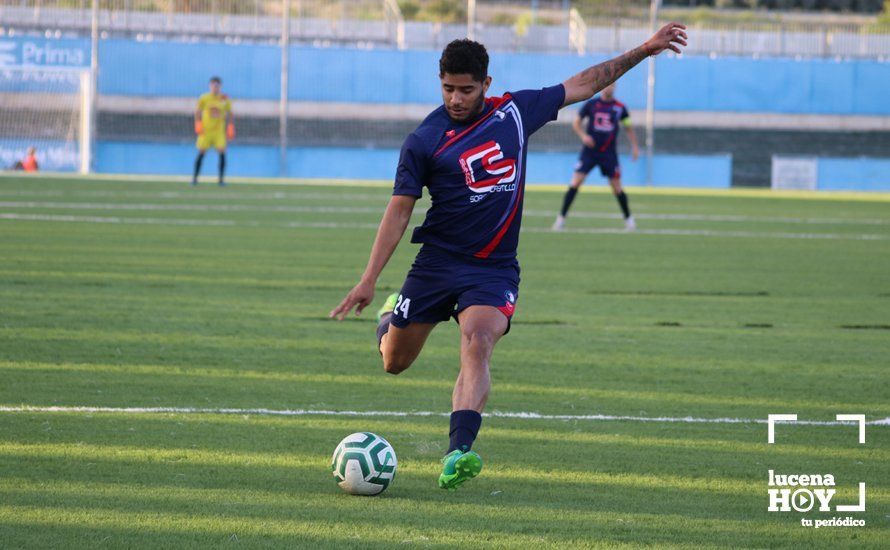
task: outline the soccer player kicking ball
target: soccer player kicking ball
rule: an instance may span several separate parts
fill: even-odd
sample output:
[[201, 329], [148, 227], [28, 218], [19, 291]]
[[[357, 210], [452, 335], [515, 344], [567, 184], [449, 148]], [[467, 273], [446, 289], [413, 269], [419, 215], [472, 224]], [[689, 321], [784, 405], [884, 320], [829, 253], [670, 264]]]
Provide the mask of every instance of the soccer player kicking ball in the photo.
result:
[[224, 176], [225, 172], [227, 140], [235, 139], [235, 131], [231, 101], [227, 95], [221, 93], [221, 78], [213, 76], [210, 80], [210, 92], [200, 96], [197, 104], [194, 123], [197, 136], [196, 145], [198, 152], [195, 162], [191, 186], [197, 185], [203, 159], [207, 150], [212, 147], [217, 150], [219, 157], [219, 169], [218, 186], [225, 186]]
[[364, 275], [329, 316], [342, 320], [354, 307], [358, 316], [373, 300], [376, 281], [407, 228], [415, 203], [426, 186], [433, 202], [422, 225], [414, 230], [412, 242], [423, 244], [400, 292], [389, 297], [380, 313], [377, 337], [385, 371], [397, 375], [411, 366], [436, 324], [454, 317], [461, 327], [460, 369], [453, 392], [449, 446], [438, 482], [440, 488], [453, 489], [480, 473], [483, 461], [471, 448], [481, 426], [482, 413], [490, 390], [489, 361], [496, 342], [508, 332], [518, 295], [519, 269], [516, 256], [522, 210], [528, 137], [556, 116], [560, 108], [590, 98], [648, 56], [670, 49], [678, 53], [686, 43], [685, 26], [671, 22], [640, 46], [620, 56], [587, 69], [560, 84], [538, 90], [525, 90], [489, 98], [484, 97], [493, 79], [488, 74], [488, 55], [483, 45], [469, 40], [453, 40], [441, 54], [439, 73], [444, 104], [431, 113], [404, 141], [395, 179], [394, 192], [381, 221]]
[[625, 126], [632, 148], [632, 158], [635, 162], [639, 155], [638, 145], [636, 135], [630, 122], [629, 114], [624, 104], [616, 100], [614, 96], [615, 84], [611, 84], [602, 90], [601, 94], [585, 103], [579, 111], [572, 128], [583, 144], [569, 188], [564, 197], [562, 208], [552, 227], [555, 232], [563, 229], [568, 211], [587, 175], [594, 167], [599, 166], [602, 175], [609, 179], [609, 183], [622, 211], [627, 230], [634, 230], [636, 226], [630, 211], [627, 197], [622, 187], [620, 169], [616, 147], [616, 139], [619, 132], [619, 125]]

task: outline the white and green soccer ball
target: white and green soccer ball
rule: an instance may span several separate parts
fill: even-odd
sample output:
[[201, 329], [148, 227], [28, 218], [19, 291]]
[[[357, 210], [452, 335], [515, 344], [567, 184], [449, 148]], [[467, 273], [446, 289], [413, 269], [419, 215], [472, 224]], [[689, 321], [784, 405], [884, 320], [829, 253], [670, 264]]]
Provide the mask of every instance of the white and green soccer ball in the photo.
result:
[[383, 492], [391, 483], [395, 475], [397, 464], [396, 455], [392, 447], [384, 438], [369, 432], [360, 432], [349, 435], [343, 439], [334, 451], [331, 464], [331, 470], [336, 483], [348, 494], [372, 496]]

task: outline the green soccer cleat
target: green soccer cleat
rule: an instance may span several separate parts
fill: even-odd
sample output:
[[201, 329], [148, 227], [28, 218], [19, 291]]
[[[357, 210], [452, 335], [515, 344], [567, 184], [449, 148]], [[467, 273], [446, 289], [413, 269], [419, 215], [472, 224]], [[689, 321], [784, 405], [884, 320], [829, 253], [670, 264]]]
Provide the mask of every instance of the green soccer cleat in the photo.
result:
[[438, 480], [438, 484], [441, 489], [454, 490], [464, 482], [477, 476], [481, 471], [483, 466], [483, 462], [480, 456], [475, 452], [471, 451], [465, 453], [459, 450], [455, 450], [442, 458], [443, 471]]
[[377, 311], [376, 318], [377, 322], [379, 323], [384, 315], [388, 313], [392, 313], [396, 306], [398, 298], [398, 293], [394, 293], [389, 295], [386, 300], [382, 307]]

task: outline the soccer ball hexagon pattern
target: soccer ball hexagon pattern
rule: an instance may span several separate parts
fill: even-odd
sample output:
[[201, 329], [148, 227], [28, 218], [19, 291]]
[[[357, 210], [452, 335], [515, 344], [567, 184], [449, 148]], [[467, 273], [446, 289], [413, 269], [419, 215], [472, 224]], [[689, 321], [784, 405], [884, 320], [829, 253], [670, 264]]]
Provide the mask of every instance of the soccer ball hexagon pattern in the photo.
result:
[[348, 494], [371, 496], [379, 494], [389, 486], [395, 475], [397, 464], [396, 455], [393, 448], [384, 438], [369, 432], [358, 432], [346, 436], [338, 445], [333, 454], [331, 464], [332, 475], [339, 486]]

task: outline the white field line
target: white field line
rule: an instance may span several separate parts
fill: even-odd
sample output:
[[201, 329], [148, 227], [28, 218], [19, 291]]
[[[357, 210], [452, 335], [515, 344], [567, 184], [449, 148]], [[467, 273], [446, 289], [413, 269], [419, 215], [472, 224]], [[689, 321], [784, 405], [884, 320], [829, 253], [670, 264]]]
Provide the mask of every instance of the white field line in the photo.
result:
[[189, 211], [212, 212], [258, 212], [340, 214], [375, 214], [382, 215], [386, 205], [379, 207], [300, 206], [256, 206], [237, 204], [194, 204], [182, 203], [162, 204], [140, 203], [102, 203], [80, 202], [26, 201], [0, 201], [0, 208], [35, 209], [103, 210], [138, 211]]
[[[0, 413], [97, 413], [120, 414], [203, 414], [236, 415], [294, 416], [394, 417], [448, 417], [451, 413], [445, 412], [419, 411], [367, 411], [295, 409], [239, 408], [146, 407], [105, 407], [83, 406], [0, 406]], [[512, 412], [494, 411], [483, 414], [488, 417], [536, 420], [593, 421], [624, 421], [654, 423], [752, 424], [767, 424], [767, 419], [727, 418], [671, 417], [653, 417], [593, 414], [589, 415], [552, 415], [529, 412]], [[798, 420], [792, 424], [821, 426], [858, 425], [855, 421], [830, 421]], [[890, 417], [865, 423], [869, 425], [882, 426], [890, 426]]]
[[[0, 212], [0, 220], [110, 224], [163, 225], [174, 226], [234, 226], [339, 229], [377, 229], [378, 223], [305, 222], [264, 223], [253, 221], [244, 221], [209, 219], [114, 217], [35, 214], [22, 214], [6, 212]], [[734, 231], [666, 229], [638, 229], [631, 234], [674, 236], [730, 237], [751, 238], [770, 238], [804, 240], [890, 240], [890, 235], [870, 234], [808, 233]], [[562, 233], [579, 234], [626, 234], [626, 230], [615, 228], [581, 228], [579, 229], [566, 229]], [[531, 228], [527, 227], [521, 230], [526, 233], [553, 233], [548, 228]]]
[[340, 192], [276, 191], [261, 192], [235, 191], [229, 189], [208, 191], [204, 190], [197, 192], [192, 190], [176, 191], [124, 191], [102, 190], [73, 190], [69, 191], [37, 189], [21, 190], [6, 190], [0, 189], [0, 197], [24, 197], [31, 198], [38, 197], [101, 198], [132, 199], [194, 199], [219, 201], [254, 200], [276, 201], [284, 199], [309, 200], [330, 200], [381, 201], [385, 204], [389, 199], [389, 193], [372, 194], [368, 193], [360, 193], [344, 190]]
[[[803, 240], [864, 240], [869, 241], [890, 239], [890, 235], [872, 234], [807, 233], [771, 232], [703, 230], [665, 229], [636, 229], [632, 233], [620, 228], [580, 228], [578, 229], [563, 229], [562, 233], [587, 234], [631, 234], [654, 235], [684, 236], [721, 237], [759, 238], [769, 238]], [[523, 228], [521, 232], [536, 233], [552, 233], [551, 229], [534, 227], [535, 228]]]
[[[638, 214], [634, 213], [634, 218], [645, 220], [699, 221], [706, 222], [765, 223], [814, 224], [883, 225], [890, 225], [890, 216], [887, 220], [882, 219], [864, 218], [860, 219], [850, 218], [809, 218], [787, 217], [769, 217], [734, 215], [675, 214], [642, 213]], [[617, 213], [574, 211], [570, 214], [572, 218], [617, 219], [623, 218]], [[556, 216], [554, 212], [529, 209], [523, 212], [523, 216], [541, 217], [552, 218]]]
[[[0, 207], [20, 209], [47, 208], [53, 209], [146, 211], [197, 211], [311, 213], [356, 214], [374, 214], [381, 215], [385, 207], [383, 196], [367, 195], [360, 198], [346, 194], [341, 195], [316, 193], [308, 194], [267, 193], [244, 196], [218, 195], [219, 199], [318, 199], [347, 200], [381, 200], [381, 205], [376, 207], [332, 206], [309, 206], [222, 204], [178, 203], [112, 203], [90, 202], [34, 201], [0, 201]], [[890, 217], [886, 219], [771, 217], [728, 215], [639, 213], [634, 216], [642, 220], [694, 221], [699, 222], [816, 224], [855, 225], [890, 225]], [[90, 196], [126, 196], [132, 198], [194, 198], [194, 196], [181, 192], [157, 193], [135, 193], [93, 192]], [[572, 218], [597, 219], [620, 219], [620, 214], [612, 212], [577, 211], [572, 213]], [[555, 216], [553, 211], [528, 209], [522, 214], [526, 217], [550, 218]], [[46, 196], [60, 196], [54, 193]], [[201, 194], [202, 199], [210, 198]]]
[[225, 226], [250, 225], [250, 223], [241, 223], [230, 220], [184, 219], [166, 218], [135, 218], [62, 215], [23, 214], [5, 213], [0, 213], [0, 220], [40, 221], [106, 224], [126, 224], [169, 225], [174, 226], [178, 225], [201, 226]]

